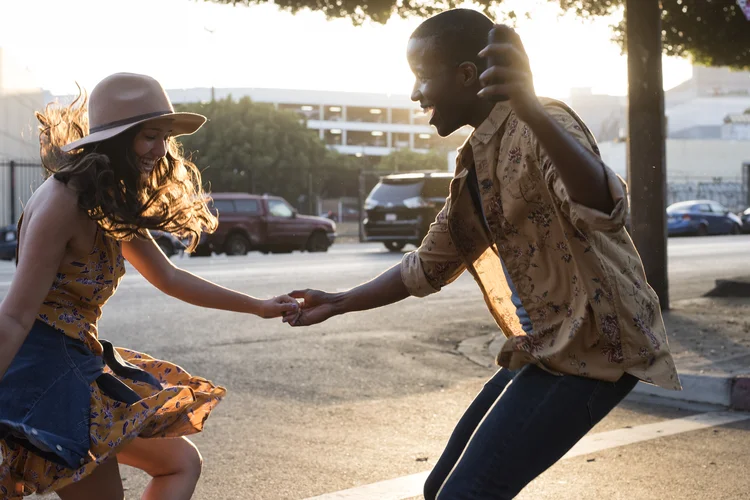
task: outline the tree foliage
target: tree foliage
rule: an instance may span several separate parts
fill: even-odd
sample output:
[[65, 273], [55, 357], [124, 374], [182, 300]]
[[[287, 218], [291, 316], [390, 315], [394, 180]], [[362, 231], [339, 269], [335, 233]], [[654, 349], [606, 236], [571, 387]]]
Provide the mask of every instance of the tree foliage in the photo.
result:
[[200, 113], [208, 117], [209, 121], [199, 133], [181, 138], [183, 146], [202, 171], [205, 180], [213, 192], [227, 191], [275, 194], [286, 198], [293, 203], [309, 192], [308, 182], [311, 174], [316, 178], [316, 184], [324, 184], [327, 177], [343, 170], [351, 169], [353, 162], [348, 158], [328, 149], [314, 130], [308, 129], [305, 122], [294, 112], [276, 110], [272, 104], [256, 103], [246, 97], [236, 101], [230, 97], [219, 101], [177, 105], [177, 110]]
[[440, 151], [432, 150], [426, 153], [421, 153], [408, 149], [399, 149], [381, 158], [377, 165], [377, 170], [385, 172], [403, 172], [433, 170], [437, 170], [446, 171], [447, 157], [445, 153]]
[[[734, 0], [661, 0], [663, 8], [662, 19], [664, 52], [669, 55], [692, 58], [695, 63], [711, 66], [729, 66], [739, 69], [750, 69], [750, 25]], [[306, 9], [323, 12], [328, 18], [347, 18], [357, 25], [369, 20], [383, 24], [394, 15], [404, 17], [408, 16], [427, 17], [443, 10], [460, 6], [464, 2], [453, 0], [273, 0], [280, 9], [294, 13]], [[582, 18], [605, 16], [615, 13], [622, 9], [626, 0], [547, 0], [558, 4], [562, 10], [575, 13]], [[503, 0], [474, 0], [489, 16], [494, 11], [511, 20], [517, 17], [517, 13], [503, 9]], [[237, 5], [267, 4], [268, 0], [204, 0], [219, 3]], [[624, 20], [615, 30], [615, 38], [624, 49]]]

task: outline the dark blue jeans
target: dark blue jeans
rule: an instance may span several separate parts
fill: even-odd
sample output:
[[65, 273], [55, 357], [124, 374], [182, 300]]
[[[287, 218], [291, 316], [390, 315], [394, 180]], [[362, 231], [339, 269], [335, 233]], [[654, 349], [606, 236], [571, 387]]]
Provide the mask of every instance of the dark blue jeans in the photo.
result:
[[560, 459], [597, 423], [605, 416], [635, 387], [638, 379], [626, 373], [616, 383], [606, 382], [569, 375], [555, 376], [533, 365], [528, 365], [515, 373], [501, 368], [485, 385], [458, 423], [442, 455], [425, 483], [424, 494], [426, 500], [503, 500], [513, 498], [531, 481]]
[[[131, 379], [151, 384], [158, 391], [162, 386], [155, 377], [122, 359], [109, 342], [102, 340], [104, 356], [96, 356], [80, 341], [70, 337], [37, 319], [0, 383], [0, 439], [12, 446], [21, 446], [45, 459], [70, 469], [76, 469], [87, 461], [90, 444], [91, 383], [96, 382], [102, 392], [113, 399], [126, 404], [135, 404], [142, 398], [119, 379]], [[104, 372], [105, 363], [117, 376]]]

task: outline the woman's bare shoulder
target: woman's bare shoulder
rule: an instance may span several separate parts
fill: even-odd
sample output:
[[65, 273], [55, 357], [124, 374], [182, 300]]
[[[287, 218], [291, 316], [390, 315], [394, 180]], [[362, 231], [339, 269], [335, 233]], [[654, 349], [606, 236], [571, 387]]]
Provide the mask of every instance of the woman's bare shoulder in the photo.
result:
[[25, 220], [34, 215], [44, 215], [45, 218], [50, 217], [56, 220], [71, 221], [78, 218], [83, 212], [78, 205], [78, 193], [64, 183], [58, 180], [53, 177], [49, 177], [33, 194], [24, 208], [24, 218]]

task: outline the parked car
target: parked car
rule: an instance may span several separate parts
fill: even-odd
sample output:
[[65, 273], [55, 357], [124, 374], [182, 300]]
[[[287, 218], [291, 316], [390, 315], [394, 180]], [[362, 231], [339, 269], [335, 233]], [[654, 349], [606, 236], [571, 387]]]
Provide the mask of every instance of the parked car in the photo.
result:
[[169, 233], [161, 231], [151, 230], [150, 232], [155, 241], [162, 251], [168, 258], [185, 249], [186, 243], [175, 236]]
[[427, 233], [429, 227], [444, 204], [449, 192], [449, 187], [453, 174], [446, 172], [421, 172], [417, 173], [392, 174], [382, 177], [367, 197], [364, 208], [366, 213], [364, 224], [365, 240], [373, 242], [382, 242], [388, 250], [395, 252], [401, 251], [407, 244], [419, 245]]
[[717, 202], [709, 200], [693, 200], [673, 204], [667, 208], [668, 224], [668, 232], [669, 236], [684, 235], [695, 235], [699, 236], [729, 234], [740, 234], [743, 221], [736, 215]]
[[743, 212], [741, 216], [742, 224], [742, 231], [745, 233], [750, 233], [750, 207]]
[[336, 224], [331, 220], [321, 217], [300, 215], [287, 201], [279, 197], [254, 195], [242, 193], [213, 193], [211, 207], [214, 213], [218, 212], [219, 224], [215, 234], [203, 234], [194, 255], [199, 256], [209, 255], [213, 252], [231, 255], [244, 255], [253, 249], [263, 252], [286, 253], [295, 250], [306, 250], [312, 252], [325, 252], [334, 243], [336, 236]]
[[[8, 225], [0, 229], [0, 260], [15, 260], [17, 246], [18, 242], [16, 225]], [[180, 241], [177, 237], [168, 233], [160, 231], [150, 231], [156, 242], [165, 254], [170, 257], [185, 247], [185, 242]]]
[[0, 228], [0, 260], [15, 260], [17, 244], [17, 229], [16, 225], [9, 225], [4, 227]]
[[[343, 207], [341, 216], [341, 220], [345, 222], [358, 221], [359, 219], [359, 212], [356, 208], [348, 207]], [[339, 220], [339, 214], [330, 209], [329, 211], [319, 214], [319, 216], [335, 221]]]

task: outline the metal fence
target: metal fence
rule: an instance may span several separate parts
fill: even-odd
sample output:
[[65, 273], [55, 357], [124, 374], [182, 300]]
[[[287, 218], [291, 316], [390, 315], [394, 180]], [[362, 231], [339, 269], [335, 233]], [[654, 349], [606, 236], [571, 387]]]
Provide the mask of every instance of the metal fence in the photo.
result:
[[744, 210], [748, 205], [748, 183], [740, 180], [734, 181], [717, 181], [707, 182], [672, 182], [668, 184], [668, 204], [699, 199], [705, 199], [714, 201], [724, 205], [727, 209], [737, 212]]
[[[44, 181], [44, 170], [39, 162], [0, 160], [0, 226], [16, 223], [26, 203], [35, 189]], [[730, 210], [738, 212], [750, 206], [750, 163], [743, 165], [743, 178], [735, 180], [716, 179], [703, 181], [673, 181], [668, 184], [668, 204], [695, 199], [709, 199], [722, 204]], [[349, 188], [343, 191], [350, 191], [353, 186], [356, 190], [357, 177], [359, 177], [359, 196], [347, 198], [347, 207], [351, 205], [352, 218], [355, 211], [381, 176], [388, 172], [362, 171], [350, 171]], [[327, 185], [332, 179], [323, 179]], [[338, 196], [347, 194], [343, 192]]]
[[44, 171], [40, 163], [25, 161], [8, 161], [2, 160], [0, 164], [0, 226], [15, 224], [20, 216], [23, 208], [35, 189], [44, 181]]

